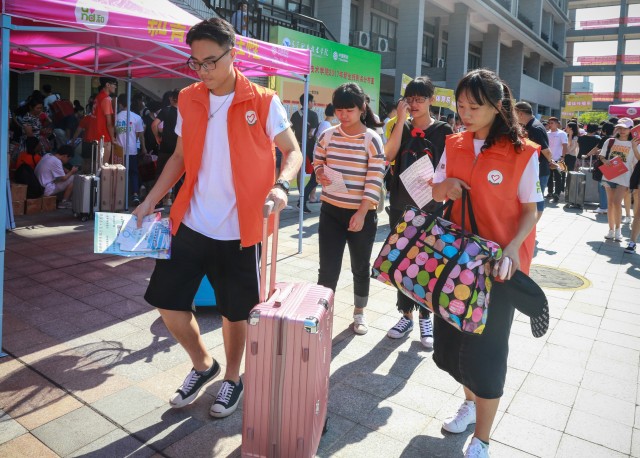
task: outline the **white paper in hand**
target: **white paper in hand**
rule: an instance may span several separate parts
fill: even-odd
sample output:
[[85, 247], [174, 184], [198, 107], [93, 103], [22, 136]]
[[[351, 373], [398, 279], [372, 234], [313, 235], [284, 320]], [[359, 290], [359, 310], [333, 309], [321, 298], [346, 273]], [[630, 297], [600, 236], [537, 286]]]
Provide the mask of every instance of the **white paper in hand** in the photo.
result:
[[348, 194], [348, 188], [347, 188], [342, 175], [340, 172], [336, 171], [325, 165], [324, 164], [323, 168], [325, 176], [331, 181], [330, 185], [324, 187], [327, 192], [332, 193], [339, 193]]
[[432, 188], [427, 182], [433, 178], [434, 172], [433, 165], [429, 156], [425, 155], [400, 174], [400, 178], [409, 194], [419, 208], [422, 208], [432, 200]]

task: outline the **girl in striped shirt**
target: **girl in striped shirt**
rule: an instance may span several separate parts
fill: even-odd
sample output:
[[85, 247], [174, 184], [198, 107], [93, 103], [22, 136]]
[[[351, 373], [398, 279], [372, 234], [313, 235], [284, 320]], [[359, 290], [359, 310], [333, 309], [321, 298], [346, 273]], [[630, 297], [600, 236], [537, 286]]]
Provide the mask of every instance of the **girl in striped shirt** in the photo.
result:
[[[369, 331], [363, 314], [368, 300], [370, 281], [370, 259], [377, 228], [377, 218], [376, 209], [380, 195], [384, 171], [384, 149], [380, 136], [366, 125], [383, 126], [374, 120], [374, 114], [365, 101], [366, 95], [356, 83], [345, 83], [334, 91], [332, 101], [340, 125], [325, 130], [319, 138], [314, 153], [314, 167], [318, 181], [323, 186], [319, 228], [319, 253], [320, 263], [318, 283], [335, 291], [340, 273], [345, 245], [349, 246], [354, 285], [354, 318], [353, 329], [356, 334], [364, 334]], [[341, 174], [347, 189], [338, 189], [325, 174], [325, 167]]]

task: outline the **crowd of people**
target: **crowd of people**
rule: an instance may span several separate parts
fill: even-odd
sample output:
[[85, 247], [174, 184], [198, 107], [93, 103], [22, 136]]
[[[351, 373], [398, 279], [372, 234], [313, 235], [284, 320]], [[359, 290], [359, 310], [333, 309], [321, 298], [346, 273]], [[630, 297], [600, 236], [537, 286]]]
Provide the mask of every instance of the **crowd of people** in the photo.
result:
[[[14, 182], [28, 185], [28, 197], [58, 196], [58, 208], [71, 208], [71, 199], [73, 191], [73, 175], [78, 172], [93, 173], [97, 170], [99, 159], [104, 163], [127, 163], [124, 155], [128, 156], [129, 193], [133, 204], [138, 205], [142, 200], [141, 190], [144, 185], [146, 190], [151, 187], [175, 148], [177, 136], [175, 132], [177, 109], [178, 90], [167, 91], [161, 102], [150, 100], [140, 92], [133, 95], [129, 110], [126, 93], [121, 93], [115, 98], [118, 82], [115, 78], [100, 77], [97, 94], [90, 96], [85, 107], [78, 100], [66, 101], [47, 84], [32, 93], [9, 114], [10, 165]], [[104, 157], [98, 158], [94, 143], [104, 139]]]
[[[544, 213], [545, 197], [557, 202], [565, 191], [566, 173], [595, 158], [605, 165], [618, 156], [625, 164], [628, 172], [599, 181], [606, 197], [596, 212], [608, 214], [607, 240], [621, 241], [622, 203], [635, 189], [633, 233], [626, 250], [634, 253], [640, 229], [638, 183], [640, 152], [631, 131], [635, 121], [625, 118], [582, 126], [574, 119], [563, 128], [558, 118], [549, 118], [544, 125], [535, 117], [531, 105], [515, 101], [507, 84], [492, 71], [481, 69], [464, 74], [455, 91], [458, 114], [435, 120], [432, 111], [435, 88], [428, 76], [411, 80], [389, 119], [382, 121], [372, 112], [369, 99], [357, 83], [345, 83], [335, 89], [322, 121], [310, 110], [305, 138], [302, 108], [289, 117], [277, 94], [248, 80], [233, 64], [236, 54], [234, 26], [221, 19], [209, 19], [193, 26], [185, 38], [192, 51], [188, 64], [202, 80], [184, 89], [167, 93], [162, 104], [145, 103], [143, 95], [135, 96], [129, 113], [125, 94], [118, 95], [116, 107], [111, 100], [118, 81], [102, 77], [100, 91], [86, 109], [75, 102], [73, 117], [56, 126], [46, 108], [57, 100], [50, 87], [31, 96], [13, 117], [14, 138], [19, 142], [18, 164], [33, 167], [46, 195], [62, 193], [62, 202], [69, 201], [70, 179], [77, 168], [64, 169], [72, 157], [75, 140], [82, 138], [81, 156], [85, 160], [95, 137], [104, 138], [109, 161], [119, 160], [116, 146], [129, 145], [132, 190], [138, 222], [175, 190], [170, 216], [173, 234], [171, 259], [157, 260], [144, 298], [157, 309], [170, 332], [189, 355], [193, 368], [170, 400], [171, 407], [180, 408], [194, 402], [200, 390], [223, 370], [207, 349], [190, 306], [205, 274], [214, 288], [222, 325], [226, 361], [224, 380], [210, 408], [210, 415], [221, 419], [235, 412], [244, 390], [240, 372], [250, 310], [258, 303], [262, 205], [272, 199], [278, 212], [286, 207], [290, 184], [304, 163], [301, 150], [305, 145], [311, 180], [303, 192], [305, 213], [318, 183], [323, 187], [320, 199], [318, 284], [336, 291], [345, 248], [349, 249], [354, 286], [352, 332], [361, 336], [370, 330], [365, 314], [369, 296], [372, 251], [378, 224], [377, 210], [388, 192], [390, 225], [399, 223], [406, 205], [416, 203], [399, 175], [427, 155], [436, 174], [420, 186], [432, 186], [433, 200], [422, 207], [424, 212], [441, 214], [443, 201], [454, 201], [451, 221], [461, 225], [461, 196], [469, 192], [476, 214], [479, 235], [499, 244], [508, 263], [504, 276], [507, 282], [518, 270], [528, 274], [533, 255], [536, 223]], [[434, 362], [462, 385], [465, 399], [458, 411], [443, 421], [443, 430], [459, 434], [475, 423], [473, 437], [465, 453], [467, 457], [488, 457], [490, 433], [506, 380], [508, 343], [515, 306], [503, 283], [496, 283], [491, 293], [491, 311], [483, 335], [468, 336], [416, 301], [399, 292], [395, 303], [401, 318], [386, 334], [393, 339], [405, 338], [412, 331], [417, 310], [421, 344], [434, 350]], [[156, 154], [159, 174], [144, 200], [138, 199], [137, 169]], [[331, 186], [338, 175], [345, 188]], [[499, 202], [502, 218], [492, 217]]]

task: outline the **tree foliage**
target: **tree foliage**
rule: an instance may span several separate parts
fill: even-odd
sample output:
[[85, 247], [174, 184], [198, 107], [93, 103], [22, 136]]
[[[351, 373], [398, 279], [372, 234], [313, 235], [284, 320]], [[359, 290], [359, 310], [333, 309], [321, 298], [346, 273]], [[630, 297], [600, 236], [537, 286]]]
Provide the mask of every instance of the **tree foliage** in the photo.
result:
[[600, 122], [608, 120], [610, 116], [607, 112], [603, 111], [593, 111], [589, 112], [581, 113], [579, 117], [579, 122], [585, 124], [594, 123], [599, 124]]

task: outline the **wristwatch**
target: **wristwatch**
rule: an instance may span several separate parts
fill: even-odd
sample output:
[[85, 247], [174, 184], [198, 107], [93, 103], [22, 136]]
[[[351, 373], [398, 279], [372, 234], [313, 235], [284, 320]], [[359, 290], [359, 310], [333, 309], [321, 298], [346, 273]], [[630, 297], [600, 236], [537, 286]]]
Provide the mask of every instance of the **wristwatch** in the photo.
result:
[[274, 187], [278, 187], [284, 191], [287, 196], [289, 193], [290, 185], [288, 181], [283, 179], [279, 179], [275, 181]]

